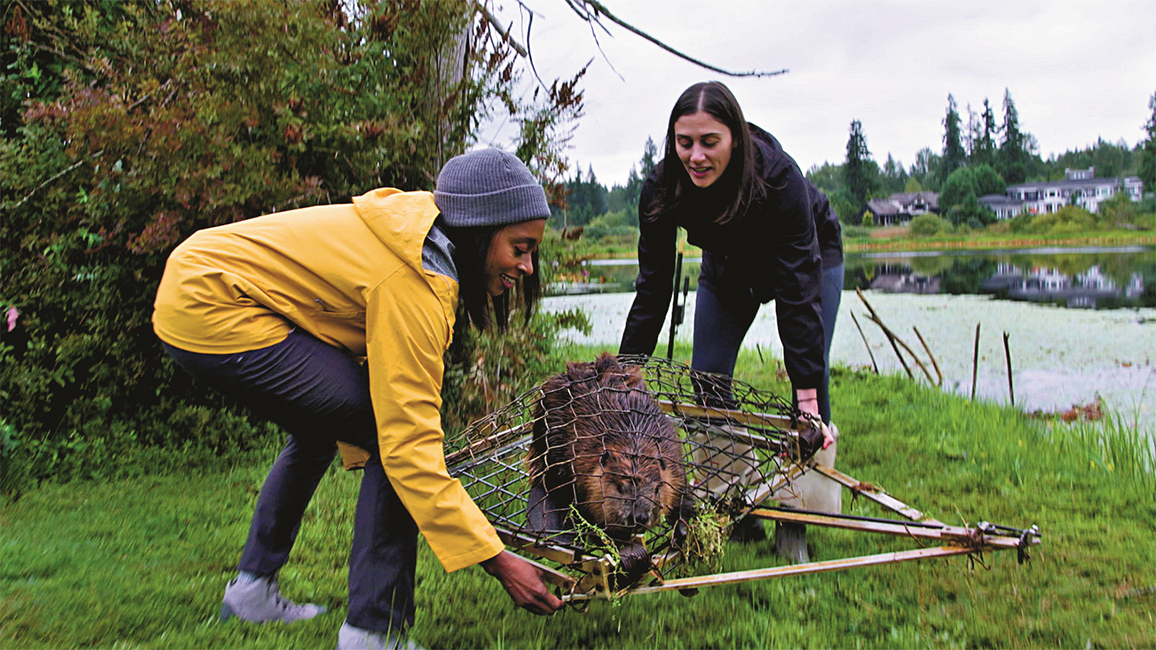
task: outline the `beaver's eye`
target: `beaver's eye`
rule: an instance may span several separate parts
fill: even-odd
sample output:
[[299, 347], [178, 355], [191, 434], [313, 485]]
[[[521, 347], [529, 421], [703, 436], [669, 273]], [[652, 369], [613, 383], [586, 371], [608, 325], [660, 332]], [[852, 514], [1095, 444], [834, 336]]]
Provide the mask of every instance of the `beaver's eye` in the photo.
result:
[[608, 466], [611, 460], [611, 455], [609, 451], [604, 451], [600, 459], [600, 462], [603, 467], [604, 468]]
[[666, 471], [666, 463], [664, 458], [660, 457], [659, 462], [660, 470]]

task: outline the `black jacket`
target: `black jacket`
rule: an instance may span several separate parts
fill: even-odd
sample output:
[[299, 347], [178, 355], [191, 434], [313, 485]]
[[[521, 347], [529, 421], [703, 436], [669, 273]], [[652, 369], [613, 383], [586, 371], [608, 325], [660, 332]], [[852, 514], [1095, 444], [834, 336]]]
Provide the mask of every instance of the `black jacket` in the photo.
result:
[[691, 188], [676, 210], [647, 218], [650, 206], [657, 198], [661, 164], [644, 183], [639, 202], [640, 237], [638, 246], [639, 274], [636, 283], [636, 297], [628, 317], [619, 353], [653, 354], [672, 295], [678, 227], [686, 229], [688, 242], [704, 250], [699, 283], [708, 285], [724, 300], [753, 300], [763, 304], [775, 299], [779, 334], [783, 344], [786, 367], [795, 389], [816, 388], [822, 382], [824, 339], [820, 310], [821, 269], [842, 263], [841, 229], [825, 195], [811, 184], [773, 136], [750, 124], [759, 174], [767, 186], [766, 197], [748, 207], [744, 215], [720, 226], [712, 221], [717, 211], [702, 208], [713, 203], [712, 188]]

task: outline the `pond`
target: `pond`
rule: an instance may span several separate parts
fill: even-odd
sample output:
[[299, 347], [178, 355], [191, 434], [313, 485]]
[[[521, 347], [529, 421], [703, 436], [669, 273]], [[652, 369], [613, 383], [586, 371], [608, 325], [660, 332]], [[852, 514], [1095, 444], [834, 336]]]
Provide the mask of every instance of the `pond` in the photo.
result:
[[[925, 339], [944, 375], [943, 388], [968, 395], [972, 392], [972, 369], [977, 325], [980, 330], [975, 389], [977, 397], [1008, 404], [1014, 389], [1015, 406], [1028, 410], [1058, 411], [1102, 399], [1111, 411], [1151, 432], [1156, 421], [1156, 252], [1148, 246], [1105, 249], [1070, 249], [924, 254], [848, 255], [846, 282], [832, 348], [832, 363], [862, 367], [878, 366], [881, 372], [904, 372], [881, 329], [867, 318], [867, 309], [854, 290], [859, 288], [885, 324], [928, 362], [913, 328]], [[587, 336], [573, 331], [564, 334], [569, 340], [616, 348], [633, 298], [630, 286], [637, 265], [620, 261], [591, 263], [590, 284], [598, 293], [555, 295], [543, 301], [548, 312], [579, 307], [592, 316], [593, 331]], [[762, 307], [743, 344], [781, 358], [773, 304]], [[677, 330], [676, 341], [691, 342], [697, 260], [687, 260], [692, 280], [685, 321]], [[1009, 390], [1003, 337], [1006, 333], [1012, 361], [1012, 386]], [[668, 317], [658, 352], [663, 354], [670, 326]]]
[[[1111, 309], [1135, 307], [1156, 307], [1156, 248], [1144, 246], [1094, 248], [1044, 248], [998, 251], [956, 251], [900, 252], [848, 254], [845, 261], [845, 289], [873, 289], [888, 293], [986, 295], [1002, 299], [1045, 303], [1072, 308]], [[637, 261], [632, 259], [589, 260], [583, 282], [558, 284], [550, 289], [554, 295], [576, 295], [594, 293], [630, 293], [637, 270]], [[700, 258], [686, 258], [684, 262], [684, 275], [689, 278], [692, 291], [696, 286]]]

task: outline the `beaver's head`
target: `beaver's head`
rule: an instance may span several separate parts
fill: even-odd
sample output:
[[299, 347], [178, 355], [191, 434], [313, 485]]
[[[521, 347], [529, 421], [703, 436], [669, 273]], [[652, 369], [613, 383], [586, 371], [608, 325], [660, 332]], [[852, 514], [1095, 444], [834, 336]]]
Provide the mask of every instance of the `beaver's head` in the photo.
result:
[[608, 446], [599, 457], [598, 462], [589, 474], [577, 477], [578, 503], [583, 515], [602, 528], [616, 541], [625, 542], [633, 535], [660, 524], [663, 517], [673, 509], [683, 480], [660, 452], [658, 445], [650, 442], [621, 451]]

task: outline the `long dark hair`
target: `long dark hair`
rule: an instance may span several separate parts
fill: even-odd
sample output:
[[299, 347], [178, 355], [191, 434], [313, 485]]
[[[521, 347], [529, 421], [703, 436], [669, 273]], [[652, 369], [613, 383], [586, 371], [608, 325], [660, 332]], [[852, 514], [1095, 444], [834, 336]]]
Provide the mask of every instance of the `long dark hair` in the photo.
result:
[[663, 213], [677, 209], [690, 192], [698, 191], [689, 178], [678, 155], [674, 130], [676, 121], [685, 115], [705, 112], [726, 126], [730, 131], [734, 146], [728, 167], [710, 190], [718, 193], [719, 211], [714, 221], [721, 224], [743, 217], [748, 206], [765, 196], [766, 188], [756, 169], [756, 155], [749, 126], [735, 97], [723, 83], [713, 81], [696, 83], [682, 93], [672, 110], [668, 123], [662, 169], [658, 179], [657, 200], [646, 209], [645, 216], [652, 219]]
[[501, 329], [506, 329], [511, 311], [516, 306], [521, 307], [527, 323], [535, 308], [541, 293], [539, 254], [537, 248], [533, 251], [531, 260], [534, 268], [534, 274], [522, 277], [514, 289], [496, 297], [489, 296], [485, 282], [485, 265], [493, 237], [504, 225], [457, 227], [447, 226], [440, 215], [435, 223], [454, 245], [453, 260], [457, 269], [459, 285], [459, 324], [463, 320], [461, 316], [475, 327], [485, 330], [494, 322]]

